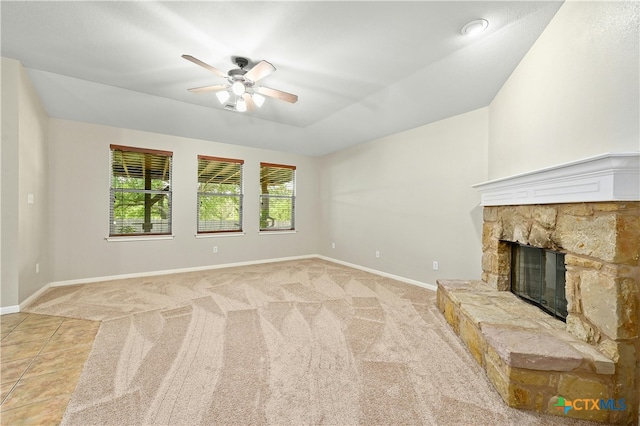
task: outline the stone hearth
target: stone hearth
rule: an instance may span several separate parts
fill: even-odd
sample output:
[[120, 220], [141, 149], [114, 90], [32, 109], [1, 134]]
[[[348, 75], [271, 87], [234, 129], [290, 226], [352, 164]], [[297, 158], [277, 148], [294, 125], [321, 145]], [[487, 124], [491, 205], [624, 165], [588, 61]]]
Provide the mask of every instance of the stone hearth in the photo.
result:
[[[556, 414], [562, 414], [557, 407], [560, 396], [570, 399], [612, 399], [615, 363], [600, 352], [596, 348], [565, 331], [563, 324], [538, 308], [524, 302], [509, 292], [496, 290], [486, 283], [478, 281], [439, 280], [438, 285], [438, 305], [449, 323], [461, 338], [477, 362], [485, 368], [488, 378], [505, 401], [512, 407]], [[606, 411], [584, 411], [583, 418], [607, 421], [610, 413]]]
[[[569, 164], [477, 185], [481, 193], [484, 210], [482, 268], [482, 282], [438, 281], [438, 303], [447, 320], [461, 337], [477, 361], [484, 366], [491, 381], [508, 405], [553, 414], [621, 424], [637, 424], [640, 378], [640, 352], [638, 308], [640, 304], [640, 154], [631, 153], [600, 156]], [[566, 325], [509, 293], [511, 257], [510, 243], [514, 242], [565, 253], [568, 312]], [[556, 406], [561, 401], [575, 401], [575, 407], [565, 413]], [[580, 400], [605, 400], [604, 409], [596, 409], [595, 405]]]

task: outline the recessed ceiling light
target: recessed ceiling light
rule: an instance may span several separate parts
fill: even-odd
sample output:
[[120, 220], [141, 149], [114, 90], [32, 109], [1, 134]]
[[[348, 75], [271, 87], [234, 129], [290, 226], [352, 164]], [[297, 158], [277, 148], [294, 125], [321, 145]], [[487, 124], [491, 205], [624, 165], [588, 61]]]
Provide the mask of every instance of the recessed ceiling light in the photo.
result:
[[461, 34], [467, 36], [475, 36], [481, 33], [487, 28], [489, 24], [487, 20], [483, 19], [479, 19], [470, 22], [463, 26], [461, 30]]

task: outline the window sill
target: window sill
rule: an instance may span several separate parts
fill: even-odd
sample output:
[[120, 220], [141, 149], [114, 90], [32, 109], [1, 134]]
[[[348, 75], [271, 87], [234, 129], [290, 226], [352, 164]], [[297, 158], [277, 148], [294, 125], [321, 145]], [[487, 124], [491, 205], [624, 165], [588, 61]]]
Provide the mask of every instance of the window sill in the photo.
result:
[[291, 234], [296, 234], [297, 232], [297, 230], [285, 230], [279, 231], [276, 230], [272, 231], [259, 231], [258, 235], [272, 235]]
[[159, 235], [157, 236], [131, 236], [111, 237], [107, 237], [104, 239], [108, 242], [120, 242], [143, 241], [167, 240], [173, 240], [175, 235]]
[[195, 238], [197, 239], [206, 238], [214, 238], [233, 237], [244, 236], [246, 232], [229, 232], [227, 233], [211, 233], [199, 234], [195, 234]]

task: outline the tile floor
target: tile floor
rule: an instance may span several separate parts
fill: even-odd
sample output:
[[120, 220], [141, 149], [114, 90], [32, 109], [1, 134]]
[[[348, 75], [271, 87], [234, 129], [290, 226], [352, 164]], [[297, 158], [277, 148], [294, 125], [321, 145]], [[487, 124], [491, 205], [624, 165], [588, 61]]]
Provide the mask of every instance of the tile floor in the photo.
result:
[[7, 425], [56, 425], [60, 423], [68, 402], [75, 388], [99, 327], [99, 322], [25, 313], [0, 315], [1, 340], [0, 345], [0, 425]]

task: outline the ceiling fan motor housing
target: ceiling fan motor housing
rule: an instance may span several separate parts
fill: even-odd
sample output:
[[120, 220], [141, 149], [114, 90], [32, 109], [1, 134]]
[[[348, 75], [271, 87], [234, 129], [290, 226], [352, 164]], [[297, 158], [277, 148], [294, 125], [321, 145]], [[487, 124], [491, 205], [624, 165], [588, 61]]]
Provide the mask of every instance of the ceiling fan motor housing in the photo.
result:
[[233, 69], [228, 71], [228, 75], [232, 81], [240, 81], [246, 84], [250, 81], [244, 77], [247, 72], [244, 68], [249, 64], [248, 59], [243, 57], [234, 57], [233, 60], [239, 68], [237, 69]]
[[228, 71], [229, 78], [235, 81], [244, 81], [246, 80], [244, 76], [247, 72], [246, 70], [242, 69], [233, 69]]

